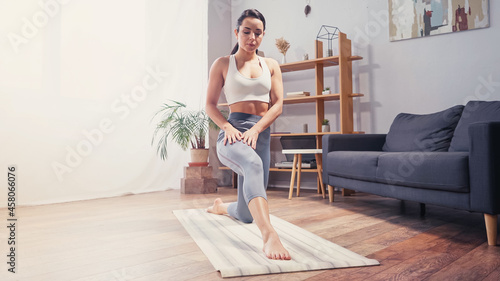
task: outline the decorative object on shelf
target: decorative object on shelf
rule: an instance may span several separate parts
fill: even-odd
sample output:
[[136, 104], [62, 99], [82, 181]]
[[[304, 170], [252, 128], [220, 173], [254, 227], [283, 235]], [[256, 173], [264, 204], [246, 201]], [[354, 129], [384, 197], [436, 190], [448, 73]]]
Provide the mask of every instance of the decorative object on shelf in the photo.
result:
[[[209, 150], [205, 147], [205, 141], [209, 128], [217, 129], [217, 125], [208, 117], [204, 110], [192, 111], [186, 109], [186, 105], [180, 102], [174, 101], [170, 101], [174, 104], [165, 103], [155, 115], [155, 117], [161, 113], [161, 119], [157, 124], [151, 143], [153, 145], [157, 136], [160, 137], [157, 144], [157, 152], [162, 160], [167, 160], [167, 148], [169, 137], [185, 151], [191, 145], [191, 161], [190, 166], [204, 166], [208, 165], [208, 154]], [[194, 163], [203, 163], [201, 164], [192, 164]]]
[[282, 37], [277, 39], [276, 40], [276, 45], [279, 51], [283, 54], [282, 61], [281, 63], [284, 64], [286, 63], [286, 53], [290, 47], [290, 43], [287, 41]]
[[310, 92], [300, 91], [298, 92], [287, 92], [286, 95], [287, 98], [301, 97], [310, 96]]
[[322, 132], [330, 132], [330, 128], [329, 121], [328, 119], [323, 119], [322, 124]]
[[306, 18], [311, 11], [311, 8], [309, 4], [310, 4], [310, 0], [306, 0], [306, 6], [304, 10], [304, 12], [306, 16]]
[[303, 60], [308, 60], [309, 58], [308, 54], [307, 53], [303, 55]]
[[338, 38], [338, 33], [341, 31], [336, 27], [326, 25], [322, 25], [318, 33], [316, 40], [327, 40], [328, 46], [327, 52], [327, 56], [333, 56], [333, 51], [332, 42], [333, 40]]
[[410, 3], [403, 1], [389, 1], [389, 33], [390, 41], [394, 41], [440, 34], [455, 32], [489, 27], [489, 1], [481, 0], [471, 0], [465, 1], [451, 0], [446, 1], [436, 0], [415, 0]]
[[308, 124], [306, 123], [307, 124], [303, 124], [303, 133], [308, 133]]
[[332, 93], [331, 92], [330, 87], [326, 87], [322, 92], [323, 95], [327, 95]]

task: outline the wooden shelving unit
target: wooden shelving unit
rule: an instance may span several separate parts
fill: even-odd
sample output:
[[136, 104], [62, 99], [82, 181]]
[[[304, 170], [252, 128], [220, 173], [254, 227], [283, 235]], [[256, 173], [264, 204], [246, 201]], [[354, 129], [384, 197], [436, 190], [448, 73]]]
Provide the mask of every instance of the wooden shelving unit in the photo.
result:
[[[315, 69], [315, 95], [310, 96], [287, 98], [284, 99], [284, 104], [292, 104], [315, 103], [316, 125], [316, 132], [292, 134], [284, 133], [273, 133], [270, 135], [274, 137], [289, 136], [304, 136], [311, 135], [316, 136], [316, 145], [318, 149], [322, 148], [322, 136], [326, 134], [349, 134], [364, 133], [354, 131], [353, 120], [353, 98], [364, 96], [360, 93], [353, 93], [352, 78], [352, 61], [361, 60], [362, 57], [352, 55], [351, 46], [351, 42], [344, 33], [340, 32], [338, 37], [339, 55], [337, 56], [323, 57], [323, 42], [316, 40], [315, 45], [316, 58], [314, 59], [283, 64], [280, 66], [282, 73]], [[338, 102], [340, 110], [340, 130], [336, 132], [322, 132], [322, 122], [325, 116], [325, 102], [334, 101]], [[324, 83], [324, 67], [339, 66], [339, 93], [323, 95]], [[321, 166], [318, 161], [318, 169], [302, 169], [301, 172], [318, 172]], [[287, 169], [271, 168], [270, 171], [287, 172], [291, 172], [293, 169]], [[318, 173], [318, 194], [322, 189], [320, 177], [320, 173]], [[300, 176], [297, 184], [300, 185]]]
[[[295, 134], [272, 134], [272, 136], [277, 136], [313, 135], [317, 136], [317, 148], [321, 148], [321, 139], [324, 134], [347, 134], [364, 133], [354, 131], [353, 120], [353, 98], [365, 96], [360, 93], [353, 93], [352, 80], [352, 61], [361, 60], [362, 56], [353, 56], [351, 50], [351, 40], [347, 38], [346, 34], [340, 32], [338, 37], [339, 55], [328, 57], [322, 57], [323, 51], [323, 43], [316, 40], [316, 58], [314, 59], [283, 64], [280, 67], [283, 73], [297, 71], [315, 69], [315, 95], [302, 97], [284, 98], [284, 104], [292, 104], [315, 103], [316, 123], [316, 132]], [[322, 132], [322, 121], [325, 116], [324, 106], [326, 101], [338, 101], [340, 109], [340, 130], [336, 132]], [[339, 66], [339, 93], [324, 95], [322, 94], [324, 87], [324, 67]]]

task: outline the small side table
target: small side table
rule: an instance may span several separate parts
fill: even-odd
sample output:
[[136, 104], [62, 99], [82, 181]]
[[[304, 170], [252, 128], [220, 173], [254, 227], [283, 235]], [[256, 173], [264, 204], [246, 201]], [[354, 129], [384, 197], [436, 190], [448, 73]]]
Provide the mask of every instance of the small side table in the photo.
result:
[[297, 197], [301, 196], [300, 195], [300, 187], [302, 164], [302, 154], [315, 154], [317, 165], [317, 171], [319, 183], [318, 192], [320, 188], [322, 193], [323, 198], [325, 198], [325, 189], [323, 184], [322, 175], [322, 149], [285, 149], [281, 151], [284, 154], [294, 154], [290, 187], [289, 195], [289, 199], [292, 199], [294, 184], [295, 186], [295, 177], [297, 172]]

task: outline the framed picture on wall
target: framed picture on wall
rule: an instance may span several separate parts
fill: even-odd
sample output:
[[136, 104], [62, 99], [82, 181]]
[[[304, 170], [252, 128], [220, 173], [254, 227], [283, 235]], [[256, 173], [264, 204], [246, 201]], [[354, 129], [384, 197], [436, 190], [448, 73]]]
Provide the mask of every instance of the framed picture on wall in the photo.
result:
[[395, 41], [447, 33], [459, 32], [469, 30], [489, 27], [489, 0], [389, 0], [389, 23], [390, 41]]

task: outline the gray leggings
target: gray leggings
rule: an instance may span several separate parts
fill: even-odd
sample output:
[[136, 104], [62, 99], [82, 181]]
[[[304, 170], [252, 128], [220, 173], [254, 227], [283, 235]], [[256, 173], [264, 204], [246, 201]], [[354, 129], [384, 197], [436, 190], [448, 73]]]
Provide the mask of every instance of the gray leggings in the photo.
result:
[[[223, 130], [220, 131], [217, 144], [217, 153], [220, 161], [226, 166], [232, 169], [238, 176], [238, 201], [228, 205], [228, 210], [229, 215], [245, 223], [251, 223], [253, 219], [248, 207], [248, 203], [253, 199], [257, 197], [262, 197], [267, 200], [266, 192], [269, 175], [270, 159], [270, 129], [268, 128], [260, 133], [255, 150], [247, 144], [245, 144], [241, 141], [224, 145], [224, 138], [225, 134]], [[229, 123], [241, 132], [245, 132], [257, 123], [263, 117], [244, 113], [235, 112], [230, 114], [228, 119]]]

